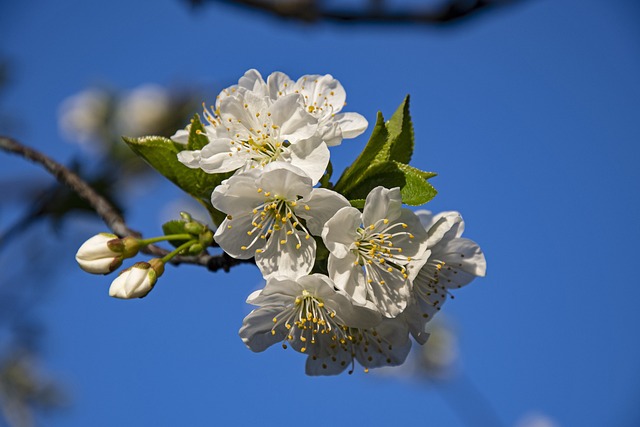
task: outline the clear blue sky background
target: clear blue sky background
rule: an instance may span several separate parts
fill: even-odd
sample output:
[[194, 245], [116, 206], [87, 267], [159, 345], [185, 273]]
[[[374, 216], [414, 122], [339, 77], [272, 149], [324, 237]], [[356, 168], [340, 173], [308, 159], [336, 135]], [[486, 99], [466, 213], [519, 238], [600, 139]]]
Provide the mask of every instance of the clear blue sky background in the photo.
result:
[[[2, 107], [22, 120], [14, 136], [66, 162], [78, 151], [58, 135], [56, 109], [64, 98], [100, 80], [127, 90], [148, 81], [163, 84], [185, 81], [208, 85], [232, 84], [248, 68], [259, 68], [265, 75], [277, 69], [296, 77], [307, 73], [330, 73], [340, 79], [348, 93], [348, 108], [373, 120], [378, 109], [390, 116], [407, 92], [411, 94], [416, 138], [415, 166], [440, 173], [432, 182], [441, 193], [427, 206], [434, 211], [458, 209], [467, 222], [466, 236], [479, 242], [487, 255], [488, 276], [459, 291], [443, 310], [455, 320], [460, 337], [464, 372], [492, 403], [507, 427], [532, 410], [543, 412], [563, 426], [640, 426], [640, 352], [637, 261], [640, 167], [640, 7], [633, 1], [529, 0], [447, 29], [287, 24], [258, 14], [213, 4], [194, 13], [177, 0], [148, 2], [60, 0], [53, 2], [26, 0], [0, 6], [0, 46], [17, 70]], [[46, 325], [45, 366], [66, 382], [74, 406], [44, 424], [52, 426], [173, 426], [302, 424], [307, 425], [464, 425], [433, 386], [382, 379], [361, 373], [330, 378], [305, 377], [303, 356], [276, 348], [257, 355], [245, 348], [236, 333], [249, 308], [243, 299], [261, 283], [258, 270], [248, 266], [213, 275], [195, 267], [170, 268], [151, 295], [143, 300], [121, 301], [107, 297], [109, 278], [85, 275], [74, 265], [73, 254], [82, 240], [103, 227], [81, 223], [87, 233], [64, 233], [56, 262], [59, 267], [52, 292], [41, 313]], [[129, 213], [129, 224], [151, 236], [159, 232], [161, 207], [179, 194], [169, 183], [155, 186]], [[0, 178], [44, 175], [35, 166], [0, 153]], [[339, 171], [364, 147], [368, 133], [333, 150], [334, 164]], [[468, 391], [451, 391], [473, 413], [480, 404]], [[0, 254], [7, 275], [8, 254]]]

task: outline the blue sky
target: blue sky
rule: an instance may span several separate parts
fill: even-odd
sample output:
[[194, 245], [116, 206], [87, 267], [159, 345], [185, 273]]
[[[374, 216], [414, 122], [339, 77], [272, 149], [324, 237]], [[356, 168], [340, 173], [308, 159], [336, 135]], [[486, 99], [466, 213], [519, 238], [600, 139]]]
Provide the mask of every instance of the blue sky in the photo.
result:
[[[640, 239], [639, 212], [640, 72], [639, 7], [631, 1], [525, 1], [449, 28], [383, 27], [290, 24], [226, 6], [211, 5], [194, 13], [177, 0], [159, 0], [152, 5], [118, 0], [107, 2], [27, 0], [7, 6], [0, 15], [0, 50], [11, 59], [15, 74], [2, 106], [21, 122], [13, 135], [65, 162], [79, 150], [61, 139], [57, 126], [57, 109], [62, 99], [100, 81], [127, 90], [144, 83], [194, 82], [205, 87], [231, 84], [250, 67], [267, 74], [278, 69], [294, 77], [312, 73], [331, 73], [345, 85], [349, 111], [357, 111], [373, 122], [378, 109], [388, 117], [409, 92], [417, 145], [412, 165], [440, 173], [432, 182], [440, 193], [426, 208], [461, 211], [467, 225], [465, 235], [479, 243], [487, 255], [488, 275], [458, 292], [443, 308], [459, 334], [463, 372], [492, 404], [507, 427], [529, 412], [543, 412], [563, 426], [632, 426], [640, 424], [640, 342], [637, 337], [639, 288], [635, 273], [635, 243]], [[120, 301], [107, 297], [109, 278], [88, 276], [75, 267], [72, 254], [85, 238], [102, 229], [100, 223], [68, 222], [50, 295], [41, 312], [46, 328], [44, 365], [66, 383], [74, 405], [45, 423], [52, 426], [181, 425], [304, 423], [309, 426], [335, 424], [464, 426], [444, 400], [438, 387], [418, 382], [398, 381], [360, 373], [332, 378], [305, 377], [303, 356], [276, 348], [257, 355], [245, 348], [236, 333], [249, 309], [243, 300], [262, 283], [258, 270], [248, 266], [215, 275], [190, 266], [169, 268], [151, 295], [140, 301]], [[130, 225], [151, 236], [159, 232], [162, 207], [180, 195], [168, 182], [154, 186], [132, 206], [128, 218]], [[44, 175], [34, 166], [0, 153], [0, 179]], [[369, 133], [332, 151], [335, 170], [341, 171], [363, 147]], [[450, 393], [474, 411], [473, 395], [455, 387]], [[0, 225], [13, 215], [1, 210]], [[1, 253], [0, 261], [7, 266], [7, 253]]]

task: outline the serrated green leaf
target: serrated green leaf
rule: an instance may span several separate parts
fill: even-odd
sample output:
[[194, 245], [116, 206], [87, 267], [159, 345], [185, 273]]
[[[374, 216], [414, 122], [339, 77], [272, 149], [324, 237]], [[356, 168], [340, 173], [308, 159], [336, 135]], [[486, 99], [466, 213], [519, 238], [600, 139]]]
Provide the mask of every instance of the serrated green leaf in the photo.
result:
[[195, 114], [191, 121], [187, 146], [186, 149], [189, 150], [200, 150], [209, 143], [203, 124], [201, 123], [199, 115]]
[[344, 195], [351, 201], [352, 206], [360, 208], [362, 206], [354, 204], [354, 201], [367, 199], [366, 197], [372, 189], [378, 186], [383, 186], [387, 188], [400, 187], [403, 203], [413, 206], [421, 205], [431, 200], [438, 193], [426, 180], [436, 175], [431, 172], [425, 172], [418, 169], [402, 163], [394, 161], [390, 161], [377, 164], [367, 170], [361, 180]]
[[[209, 174], [199, 169], [191, 169], [178, 161], [177, 154], [188, 147], [163, 137], [149, 136], [140, 138], [123, 138], [132, 150], [146, 161], [155, 169], [180, 188], [195, 198], [207, 208], [215, 224], [219, 225], [225, 216], [211, 206], [210, 197], [213, 190], [223, 180], [229, 177], [232, 173], [220, 174]], [[199, 119], [190, 130], [195, 133]]]
[[426, 203], [435, 197], [437, 192], [433, 186], [426, 181], [437, 174], [430, 172], [425, 172], [411, 166], [397, 162], [395, 162], [397, 167], [405, 173], [405, 185], [401, 188], [401, 192], [403, 203], [412, 206], [418, 206]]
[[389, 151], [388, 160], [392, 160], [407, 164], [410, 162], [414, 148], [414, 132], [409, 110], [410, 102], [410, 98], [408, 94], [402, 103], [388, 121], [386, 127], [389, 135], [388, 140]]
[[[186, 233], [185, 228], [185, 222], [178, 220], [172, 220], [163, 224], [162, 228], [164, 235], [181, 234]], [[173, 246], [178, 247], [189, 240], [172, 240], [168, 242]]]
[[410, 99], [408, 95], [394, 113], [389, 121], [385, 123], [382, 113], [378, 113], [377, 121], [369, 141], [360, 155], [352, 165], [345, 170], [335, 186], [335, 190], [344, 194], [350, 192], [352, 188], [361, 187], [360, 181], [371, 176], [369, 169], [378, 167], [378, 165], [391, 161], [396, 161], [407, 164], [411, 159], [414, 146], [414, 137], [413, 128], [409, 111]]
[[377, 120], [369, 140], [362, 152], [349, 168], [345, 170], [334, 187], [335, 191], [345, 194], [345, 191], [350, 187], [358, 183], [358, 178], [362, 176], [367, 169], [373, 164], [379, 152], [383, 149], [388, 137], [388, 132], [385, 125], [384, 118], [381, 112], [378, 112]]
[[348, 189], [343, 195], [349, 200], [365, 199], [371, 190], [376, 187], [381, 186], [388, 188], [398, 187], [403, 188], [406, 183], [405, 173], [399, 168], [395, 162], [388, 161], [383, 163], [376, 164], [367, 169], [356, 184]]

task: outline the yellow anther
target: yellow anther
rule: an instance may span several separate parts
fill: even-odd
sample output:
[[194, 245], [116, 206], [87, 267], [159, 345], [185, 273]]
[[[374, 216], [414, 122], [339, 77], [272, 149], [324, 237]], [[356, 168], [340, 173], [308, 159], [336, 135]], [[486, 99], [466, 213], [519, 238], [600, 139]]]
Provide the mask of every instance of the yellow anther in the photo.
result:
[[310, 239], [310, 235], [308, 233], [305, 237], [306, 240], [309, 240]]
[[256, 249], [255, 253], [256, 252], [258, 254], [260, 254], [264, 252], [264, 250], [262, 249]]
[[384, 224], [388, 224], [389, 222], [389, 220], [385, 218], [383, 221]]
[[271, 194], [271, 192], [266, 192], [264, 193], [265, 197], [269, 197]]
[[276, 333], [276, 331], [272, 329], [271, 332], [272, 335], [275, 335]]
[[272, 319], [273, 323], [277, 323], [277, 317], [275, 317]]
[[257, 191], [259, 193], [260, 193], [264, 190], [262, 188], [258, 188]]
[[305, 204], [304, 209], [308, 211], [309, 209], [310, 211], [310, 208], [307, 204], [306, 206]]
[[287, 241], [285, 239], [281, 239], [283, 240], [280, 240], [280, 244], [282, 245], [286, 244]]
[[247, 247], [245, 246], [241, 246], [241, 250], [247, 250]]
[[296, 245], [296, 249], [300, 249], [301, 248], [301, 244], [299, 243], [297, 244]]
[[387, 269], [388, 272], [392, 272], [393, 270], [394, 269], [390, 267], [388, 268]]

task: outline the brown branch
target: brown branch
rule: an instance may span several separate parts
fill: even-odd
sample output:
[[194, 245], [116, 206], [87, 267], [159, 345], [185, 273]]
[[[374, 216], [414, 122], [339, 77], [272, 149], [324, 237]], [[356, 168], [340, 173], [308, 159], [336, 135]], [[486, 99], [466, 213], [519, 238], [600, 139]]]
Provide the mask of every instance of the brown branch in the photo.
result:
[[[96, 191], [79, 176], [63, 165], [55, 161], [46, 155], [32, 148], [23, 145], [9, 137], [0, 136], [0, 149], [20, 156], [41, 165], [61, 183], [68, 187], [89, 203], [89, 204], [111, 230], [120, 237], [129, 236], [141, 237], [141, 233], [129, 228], [124, 219], [116, 208]], [[234, 266], [243, 263], [253, 263], [253, 259], [245, 260], [240, 260], [229, 257], [225, 252], [221, 255], [213, 255], [203, 254], [196, 256], [176, 256], [170, 262], [175, 265], [182, 264], [188, 264], [201, 265], [214, 272], [220, 270], [227, 272]], [[167, 255], [169, 251], [154, 245], [148, 245], [143, 251], [149, 254], [160, 257]]]
[[475, 0], [471, 1], [459, 0], [452, 0], [437, 8], [429, 10], [398, 10], [388, 11], [384, 9], [383, 1], [373, 1], [370, 8], [358, 9], [332, 9], [320, 7], [321, 1], [315, 0], [291, 0], [287, 1], [277, 0], [186, 0], [196, 7], [206, 2], [215, 2], [250, 8], [278, 16], [283, 19], [296, 20], [311, 23], [315, 23], [323, 21], [346, 24], [352, 23], [371, 24], [413, 24], [430, 25], [447, 24], [459, 21], [486, 9], [516, 2], [520, 0]]

